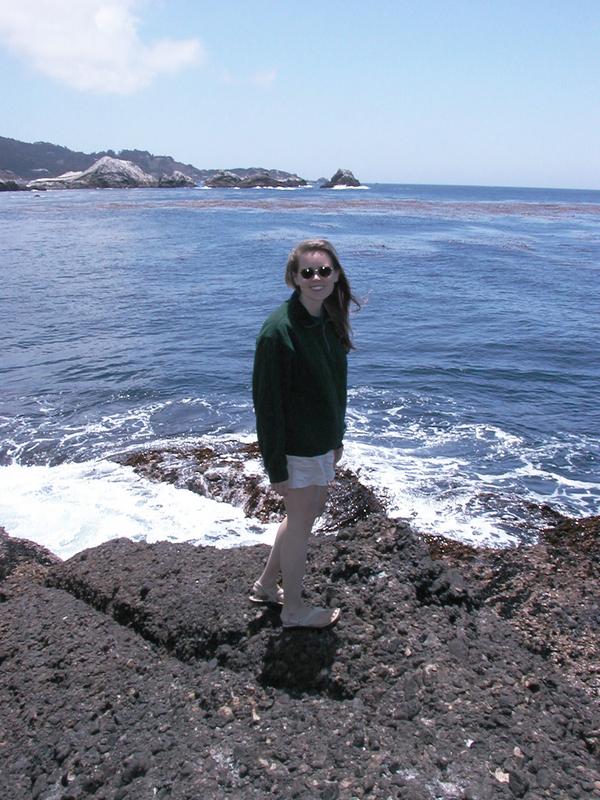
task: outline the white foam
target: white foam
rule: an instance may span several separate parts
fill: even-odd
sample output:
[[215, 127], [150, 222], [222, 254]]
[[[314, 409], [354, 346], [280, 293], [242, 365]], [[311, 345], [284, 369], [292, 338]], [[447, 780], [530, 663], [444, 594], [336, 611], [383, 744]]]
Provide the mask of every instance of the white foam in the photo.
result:
[[414, 529], [420, 532], [441, 535], [476, 545], [505, 546], [516, 544], [520, 538], [507, 532], [500, 519], [478, 508], [473, 502], [482, 487], [465, 473], [465, 463], [461, 459], [439, 456], [423, 457], [408, 450], [391, 447], [378, 447], [357, 443], [348, 443], [345, 448], [346, 464], [359, 474], [360, 480], [386, 499], [388, 516], [409, 520]]
[[[489, 424], [460, 422], [452, 411], [443, 417], [415, 418], [415, 407], [372, 390], [368, 397], [378, 402], [352, 404], [348, 417], [345, 464], [358, 474], [362, 481], [386, 498], [389, 515], [410, 520], [415, 531], [439, 534], [470, 543], [503, 546], [515, 543], [534, 531], [536, 512], [527, 506], [549, 504], [557, 511], [573, 517], [596, 513], [600, 483], [578, 478], [576, 465], [571, 473], [570, 460], [593, 451], [593, 443], [584, 439], [554, 440], [532, 446], [519, 436]], [[3, 445], [14, 464], [0, 468], [0, 523], [13, 535], [34, 539], [63, 557], [121, 535], [150, 542], [160, 540], [185, 541], [227, 547], [272, 540], [276, 526], [245, 518], [240, 509], [166, 484], [150, 482], [128, 468], [109, 461], [108, 442], [114, 433], [128, 437], [129, 445], [123, 449], [113, 442], [112, 453], [138, 449], [141, 441], [154, 449], [173, 448], [173, 436], [156, 439], [152, 434], [151, 415], [166, 408], [167, 404], [151, 404], [123, 414], [106, 414], [99, 420], [63, 430], [60, 443], [82, 460], [90, 450], [89, 439], [98, 438], [97, 459], [42, 466], [40, 457], [55, 450], [51, 439], [46, 448], [38, 430], [36, 465], [24, 466], [14, 457], [32, 445]], [[214, 433], [176, 437], [181, 448], [255, 441], [255, 433]], [[253, 457], [242, 464], [246, 474], [265, 478], [261, 460]], [[186, 407], [205, 402], [188, 396], [179, 402]]]
[[52, 466], [23, 466], [16, 464], [0, 467], [0, 522], [11, 535], [30, 539], [44, 546], [62, 558], [67, 558], [77, 552], [120, 536], [150, 542], [162, 540], [229, 547], [260, 542], [271, 543], [276, 530], [276, 523], [266, 525], [245, 517], [241, 509], [203, 497], [195, 493], [166, 484], [151, 482], [137, 475], [133, 469], [102, 460]]
[[309, 186], [278, 186], [260, 185], [251, 188], [263, 190], [286, 191], [296, 191], [300, 189], [313, 188]]

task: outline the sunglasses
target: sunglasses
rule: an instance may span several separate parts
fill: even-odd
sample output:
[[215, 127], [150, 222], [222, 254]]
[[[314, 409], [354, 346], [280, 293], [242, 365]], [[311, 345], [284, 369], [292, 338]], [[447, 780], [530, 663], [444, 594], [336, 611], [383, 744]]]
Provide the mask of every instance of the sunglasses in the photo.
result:
[[322, 278], [328, 278], [332, 273], [334, 269], [330, 266], [321, 266], [317, 268], [304, 268], [298, 271], [303, 279], [308, 280], [312, 279], [316, 273]]

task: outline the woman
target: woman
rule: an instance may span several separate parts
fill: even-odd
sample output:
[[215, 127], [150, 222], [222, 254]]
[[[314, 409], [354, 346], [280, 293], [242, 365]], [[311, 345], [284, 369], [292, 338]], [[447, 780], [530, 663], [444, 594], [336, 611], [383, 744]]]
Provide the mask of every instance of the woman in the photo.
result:
[[[308, 538], [315, 520], [324, 510], [328, 484], [334, 477], [334, 466], [342, 456], [347, 382], [347, 354], [352, 347], [349, 322], [349, 306], [352, 301], [358, 306], [334, 248], [328, 241], [316, 239], [301, 242], [289, 255], [284, 280], [294, 291], [290, 298], [267, 318], [257, 338], [253, 377], [253, 394], [259, 445], [272, 488], [284, 498], [286, 516], [279, 528], [263, 573], [254, 585], [250, 598], [254, 602], [282, 604], [281, 620], [284, 627], [327, 628], [339, 620], [340, 608], [310, 607], [302, 602], [301, 593], [306, 564]], [[277, 585], [281, 573], [283, 590]]]

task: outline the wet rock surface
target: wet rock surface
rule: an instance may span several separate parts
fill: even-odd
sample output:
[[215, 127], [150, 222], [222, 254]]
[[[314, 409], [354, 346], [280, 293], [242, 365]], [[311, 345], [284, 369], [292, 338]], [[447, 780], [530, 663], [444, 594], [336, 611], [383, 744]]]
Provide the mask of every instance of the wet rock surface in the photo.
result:
[[[0, 762], [4, 798], [267, 798], [459, 798], [475, 800], [600, 797], [600, 717], [593, 689], [574, 680], [569, 664], [534, 646], [519, 618], [538, 619], [540, 630], [556, 626], [562, 605], [544, 601], [541, 577], [515, 552], [510, 570], [498, 576], [502, 553], [459, 552], [439, 541], [427, 543], [403, 524], [374, 513], [365, 520], [312, 541], [305, 593], [310, 601], [340, 605], [342, 621], [330, 631], [283, 631], [277, 610], [249, 605], [246, 594], [267, 556], [266, 546], [227, 550], [170, 543], [145, 544], [119, 538], [58, 564], [41, 564], [33, 577], [12, 570], [3, 581], [0, 608]], [[547, 570], [563, 554], [556, 591], [569, 587], [581, 563], [558, 529], [547, 533]], [[580, 522], [578, 550], [586, 550], [587, 588], [598, 597], [597, 522]], [[522, 582], [536, 602], [521, 595], [517, 576], [523, 562]], [[501, 597], [514, 597], [509, 615]], [[578, 605], [576, 595], [567, 595], [567, 604]]]
[[[200, 446], [177, 446], [132, 451], [115, 456], [114, 460], [123, 465], [132, 467], [139, 475], [151, 480], [170, 483], [213, 499], [230, 503], [243, 509], [246, 515], [267, 522], [280, 519], [283, 513], [283, 503], [280, 496], [271, 491], [260, 463], [260, 455], [257, 443], [242, 444], [235, 439], [216, 447]], [[383, 502], [349, 470], [338, 468], [335, 482], [329, 495], [325, 511], [316, 528], [321, 531], [332, 531], [367, 518], [370, 514], [383, 512]]]

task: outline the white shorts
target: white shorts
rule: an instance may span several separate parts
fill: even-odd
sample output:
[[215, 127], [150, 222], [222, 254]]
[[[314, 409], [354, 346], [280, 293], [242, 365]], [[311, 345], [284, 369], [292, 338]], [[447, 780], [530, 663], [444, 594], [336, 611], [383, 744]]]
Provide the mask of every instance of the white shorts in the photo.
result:
[[324, 454], [313, 457], [307, 457], [286, 455], [288, 471], [288, 487], [293, 489], [306, 487], [315, 485], [320, 486], [326, 486], [333, 480], [335, 475], [334, 460], [334, 451], [332, 450]]

